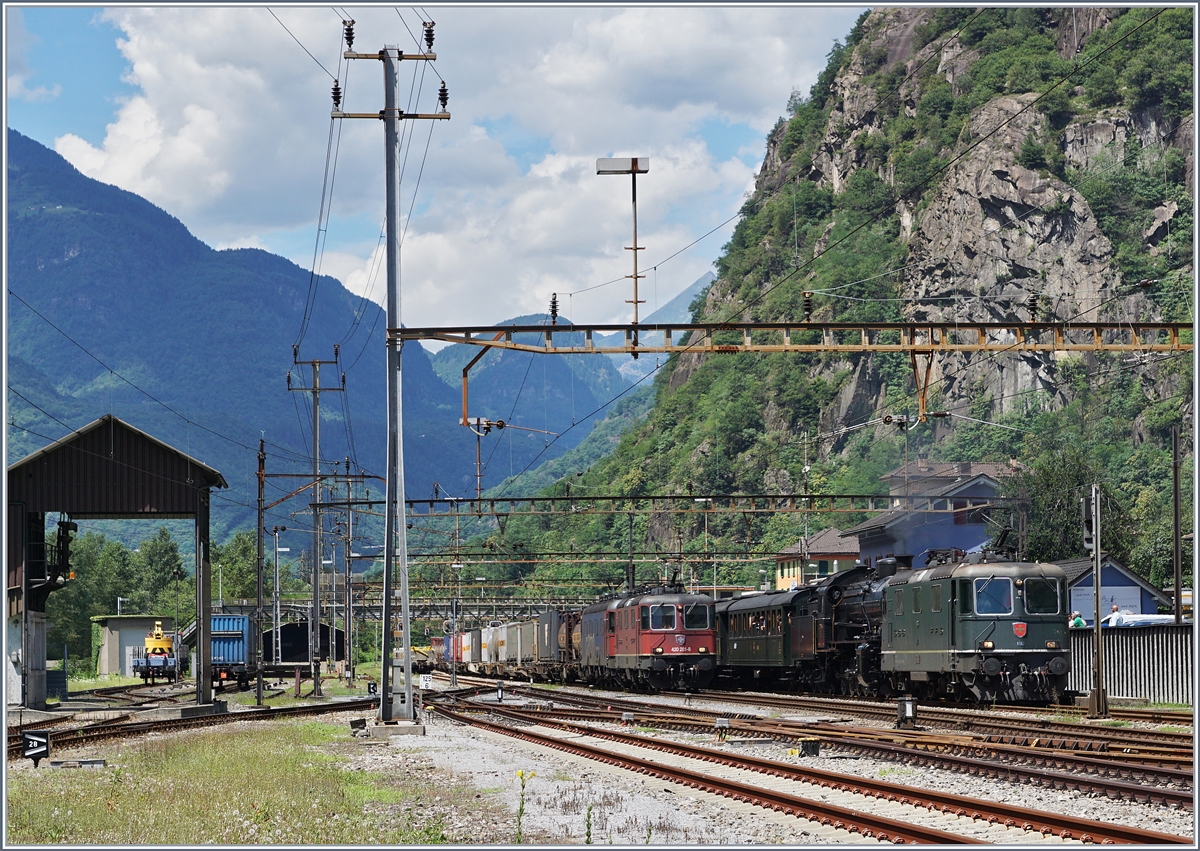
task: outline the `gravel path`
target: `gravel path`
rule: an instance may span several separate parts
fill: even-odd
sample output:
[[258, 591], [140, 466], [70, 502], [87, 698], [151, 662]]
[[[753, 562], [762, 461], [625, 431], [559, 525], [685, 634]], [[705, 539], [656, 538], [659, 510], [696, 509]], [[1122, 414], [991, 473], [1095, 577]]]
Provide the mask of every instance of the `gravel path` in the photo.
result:
[[[516, 772], [526, 773], [525, 807], [521, 822], [525, 844], [578, 844], [586, 842], [590, 814], [590, 842], [596, 844], [640, 845], [753, 844], [873, 844], [862, 837], [664, 781], [627, 772], [590, 760], [468, 727], [432, 715], [427, 719], [425, 737], [397, 736], [389, 742], [362, 740], [361, 752], [353, 757], [354, 767], [378, 771], [426, 770], [444, 778], [454, 777], [477, 788], [479, 815], [448, 810], [443, 813], [453, 840], [471, 844], [513, 844], [522, 789]], [[843, 754], [826, 747], [817, 758], [789, 755], [787, 745], [753, 745], [755, 756], [963, 795], [998, 800], [1028, 808], [1061, 812], [1183, 836], [1194, 835], [1193, 812], [1111, 800], [1083, 793], [1012, 784]], [[663, 732], [662, 736], [709, 747], [734, 750], [739, 746], [717, 742], [713, 736]], [[995, 837], [1006, 844], [1014, 839]]]

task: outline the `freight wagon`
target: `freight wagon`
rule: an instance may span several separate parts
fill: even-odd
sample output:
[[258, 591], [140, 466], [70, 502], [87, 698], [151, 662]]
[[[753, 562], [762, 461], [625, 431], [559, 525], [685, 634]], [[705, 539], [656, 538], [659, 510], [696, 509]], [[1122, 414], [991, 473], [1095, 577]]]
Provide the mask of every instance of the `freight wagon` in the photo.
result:
[[252, 639], [250, 617], [245, 615], [213, 614], [211, 618], [211, 675], [213, 682], [222, 687], [229, 681], [236, 681], [240, 688], [248, 688], [250, 675], [255, 673], [254, 646]]

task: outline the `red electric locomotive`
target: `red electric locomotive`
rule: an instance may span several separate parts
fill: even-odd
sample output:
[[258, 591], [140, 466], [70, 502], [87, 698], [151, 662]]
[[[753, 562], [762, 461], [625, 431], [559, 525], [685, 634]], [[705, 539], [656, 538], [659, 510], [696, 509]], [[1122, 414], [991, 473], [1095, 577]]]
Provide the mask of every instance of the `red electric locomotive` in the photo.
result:
[[715, 620], [712, 597], [687, 593], [681, 585], [671, 585], [637, 591], [589, 606], [583, 610], [580, 625], [580, 676], [588, 683], [618, 687], [649, 689], [699, 689], [710, 685], [715, 676]]

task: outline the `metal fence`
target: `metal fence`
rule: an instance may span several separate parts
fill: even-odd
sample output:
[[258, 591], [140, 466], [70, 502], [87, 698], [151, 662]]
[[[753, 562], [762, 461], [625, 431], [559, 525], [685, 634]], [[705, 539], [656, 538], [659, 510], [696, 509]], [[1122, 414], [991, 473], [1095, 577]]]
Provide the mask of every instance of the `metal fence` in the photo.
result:
[[[1192, 704], [1195, 678], [1194, 657], [1195, 640], [1192, 625], [1158, 624], [1102, 629], [1105, 691], [1110, 698], [1133, 698], [1158, 703]], [[1070, 630], [1072, 665], [1069, 680], [1071, 690], [1086, 695], [1092, 689], [1092, 670], [1094, 649], [1092, 628]]]

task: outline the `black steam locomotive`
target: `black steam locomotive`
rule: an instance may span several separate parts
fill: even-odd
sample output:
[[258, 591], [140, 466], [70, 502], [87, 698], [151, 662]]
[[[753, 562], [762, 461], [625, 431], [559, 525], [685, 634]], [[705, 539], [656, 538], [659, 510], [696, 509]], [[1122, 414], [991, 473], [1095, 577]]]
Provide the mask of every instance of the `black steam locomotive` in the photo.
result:
[[748, 595], [717, 603], [719, 673], [741, 684], [767, 688], [776, 685], [804, 691], [885, 697], [903, 694], [932, 699], [1046, 703], [1064, 698], [1070, 668], [1066, 576], [1057, 565], [1013, 561], [1007, 552], [933, 551], [923, 569], [899, 568], [895, 559], [880, 559], [873, 568], [863, 564], [799, 589]]

